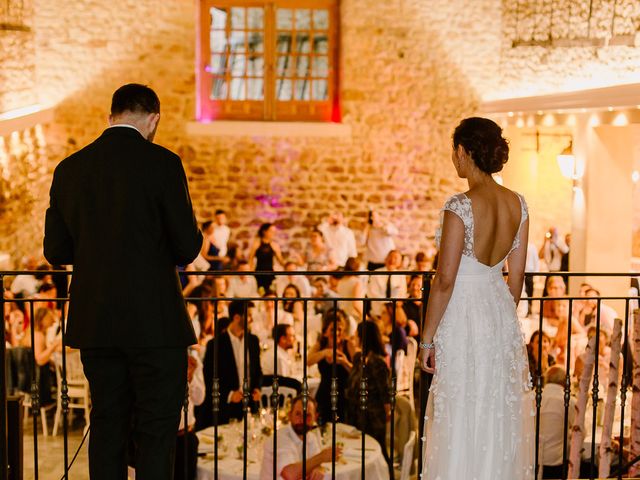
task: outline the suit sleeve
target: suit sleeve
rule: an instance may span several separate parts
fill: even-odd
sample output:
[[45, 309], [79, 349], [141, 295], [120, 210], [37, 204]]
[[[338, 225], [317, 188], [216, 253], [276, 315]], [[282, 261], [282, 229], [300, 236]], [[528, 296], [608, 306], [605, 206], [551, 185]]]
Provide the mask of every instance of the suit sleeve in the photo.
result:
[[203, 238], [196, 222], [189, 193], [187, 181], [180, 159], [176, 156], [170, 160], [162, 194], [162, 206], [168, 234], [176, 265], [185, 265], [191, 263], [197, 256], [201, 249]]
[[65, 265], [73, 264], [74, 257], [73, 252], [74, 245], [73, 240], [58, 205], [58, 201], [60, 193], [60, 186], [59, 171], [57, 168], [54, 174], [50, 192], [50, 204], [46, 212], [45, 221], [44, 250], [44, 255], [48, 262], [52, 264]]

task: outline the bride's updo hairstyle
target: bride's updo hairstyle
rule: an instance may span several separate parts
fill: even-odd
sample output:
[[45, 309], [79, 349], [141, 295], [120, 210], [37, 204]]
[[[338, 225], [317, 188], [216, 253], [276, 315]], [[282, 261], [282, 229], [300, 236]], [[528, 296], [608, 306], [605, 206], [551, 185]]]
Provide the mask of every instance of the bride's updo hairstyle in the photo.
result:
[[488, 174], [493, 174], [502, 170], [503, 166], [508, 160], [509, 149], [508, 142], [502, 137], [502, 128], [491, 120], [479, 117], [471, 117], [463, 120], [456, 128], [453, 135], [453, 145], [456, 150], [460, 144], [470, 156], [478, 168], [482, 171]]

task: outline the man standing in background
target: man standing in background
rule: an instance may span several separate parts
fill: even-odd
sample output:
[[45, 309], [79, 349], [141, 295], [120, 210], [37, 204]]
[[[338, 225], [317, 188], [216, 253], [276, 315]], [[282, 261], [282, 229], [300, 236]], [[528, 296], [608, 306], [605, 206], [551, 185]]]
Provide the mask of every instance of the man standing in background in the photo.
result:
[[44, 255], [51, 264], [73, 265], [72, 291], [66, 333], [67, 345], [79, 348], [92, 399], [89, 467], [91, 480], [123, 480], [127, 478], [126, 452], [133, 418], [133, 438], [136, 449], [134, 464], [138, 480], [172, 479], [176, 438], [187, 382], [187, 347], [196, 341], [181, 292], [176, 266], [191, 263], [201, 251], [203, 240], [194, 217], [185, 174], [179, 157], [168, 150], [152, 143], [160, 117], [160, 101], [151, 88], [135, 83], [121, 86], [113, 95], [108, 129], [94, 142], [62, 161], [54, 171], [45, 226]]

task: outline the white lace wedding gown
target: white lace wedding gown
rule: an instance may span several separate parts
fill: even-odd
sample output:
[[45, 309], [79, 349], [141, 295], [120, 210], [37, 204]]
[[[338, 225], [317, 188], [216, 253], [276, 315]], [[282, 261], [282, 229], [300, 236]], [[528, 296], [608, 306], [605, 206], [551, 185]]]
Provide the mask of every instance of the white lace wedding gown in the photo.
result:
[[[474, 222], [470, 199], [463, 193], [450, 198], [442, 209], [451, 211], [462, 219], [465, 229], [465, 245], [452, 296], [434, 338], [436, 361], [436, 369], [429, 395], [425, 420], [422, 480], [528, 480], [534, 477], [534, 409], [525, 344], [513, 298], [503, 277], [502, 269], [507, 257], [492, 267], [479, 263], [474, 253]], [[519, 232], [528, 214], [525, 200], [519, 195], [521, 206], [521, 222], [510, 252], [519, 247]], [[435, 242], [440, 243], [440, 231]]]

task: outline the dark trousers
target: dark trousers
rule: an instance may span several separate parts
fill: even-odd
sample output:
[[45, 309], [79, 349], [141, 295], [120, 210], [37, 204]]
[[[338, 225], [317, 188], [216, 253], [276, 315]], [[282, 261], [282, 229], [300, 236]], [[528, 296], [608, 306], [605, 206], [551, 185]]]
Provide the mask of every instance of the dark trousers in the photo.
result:
[[563, 474], [563, 465], [550, 466], [544, 465], [543, 468], [542, 479], [561, 479]]
[[118, 480], [127, 478], [127, 455], [129, 438], [131, 433], [135, 446], [134, 463], [137, 480], [172, 480], [174, 471], [174, 457], [181, 407], [184, 401], [187, 382], [187, 348], [123, 348], [81, 349], [81, 357], [93, 400], [90, 418], [91, 432], [89, 442], [89, 467], [91, 480]]
[[[174, 480], [195, 480], [197, 472], [198, 447], [199, 443], [198, 438], [194, 432], [186, 432], [186, 434], [180, 435], [177, 438], [176, 445], [175, 468]], [[185, 478], [185, 448], [187, 449], [186, 454], [186, 471], [187, 475]]]

